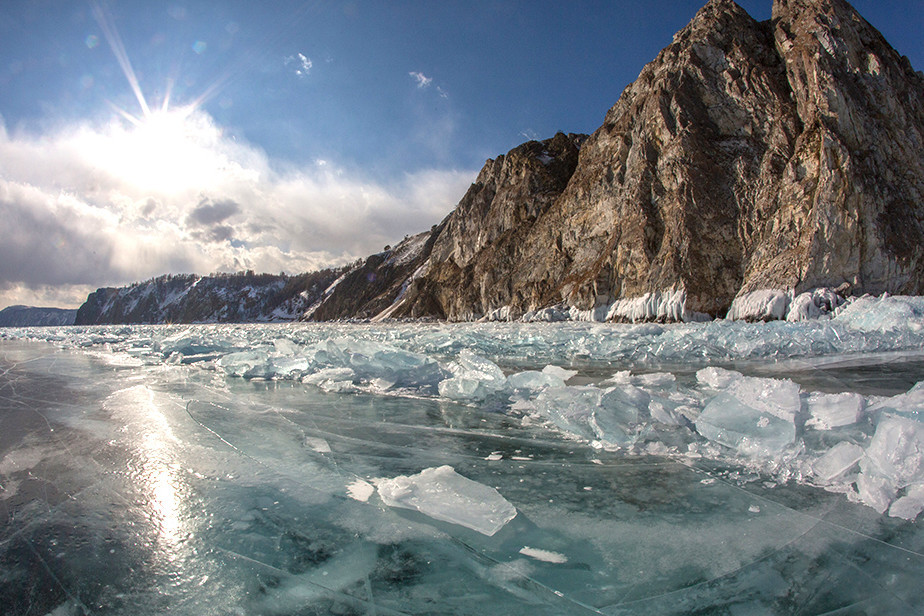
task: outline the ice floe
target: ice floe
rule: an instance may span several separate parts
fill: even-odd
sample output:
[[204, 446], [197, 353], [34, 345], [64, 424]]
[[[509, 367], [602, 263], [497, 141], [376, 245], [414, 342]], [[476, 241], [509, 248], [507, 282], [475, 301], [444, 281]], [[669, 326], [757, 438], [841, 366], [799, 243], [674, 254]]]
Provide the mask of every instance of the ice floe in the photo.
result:
[[493, 488], [468, 479], [459, 474], [449, 465], [425, 469], [416, 475], [402, 476], [378, 481], [377, 488], [380, 497], [387, 506], [416, 510], [435, 519], [466, 527], [488, 536], [493, 536], [518, 514], [516, 509]]

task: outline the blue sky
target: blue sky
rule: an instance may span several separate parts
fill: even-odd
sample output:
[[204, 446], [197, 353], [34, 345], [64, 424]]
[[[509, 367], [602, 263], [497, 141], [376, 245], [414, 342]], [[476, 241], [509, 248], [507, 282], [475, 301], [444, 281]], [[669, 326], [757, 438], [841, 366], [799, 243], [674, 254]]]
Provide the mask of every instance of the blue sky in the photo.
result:
[[[440, 221], [458, 201], [484, 162], [528, 139], [549, 137], [557, 131], [592, 133], [624, 88], [705, 2], [701, 1], [598, 2], [486, 1], [462, 2], [259, 2], [245, 1], [99, 2], [48, 0], [7, 0], [0, 5], [0, 212], [9, 223], [0, 234], [0, 307], [15, 303], [75, 306], [96, 286], [121, 284], [165, 273], [252, 270], [297, 272], [351, 261]], [[924, 0], [862, 1], [853, 4], [918, 70], [923, 67]], [[757, 19], [769, 18], [771, 0], [748, 0], [739, 3]]]

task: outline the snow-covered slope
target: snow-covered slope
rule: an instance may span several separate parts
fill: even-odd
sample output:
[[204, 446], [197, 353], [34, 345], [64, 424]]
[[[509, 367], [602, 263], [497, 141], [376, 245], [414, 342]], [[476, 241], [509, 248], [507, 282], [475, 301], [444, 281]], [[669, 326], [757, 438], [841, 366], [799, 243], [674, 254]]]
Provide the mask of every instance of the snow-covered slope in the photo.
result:
[[219, 274], [203, 277], [192, 275], [163, 276], [122, 288], [102, 288], [91, 294], [76, 314], [76, 325], [120, 323], [184, 323], [292, 321], [316, 301], [333, 279], [341, 274], [342, 270], [323, 270], [318, 272], [294, 276], [246, 273], [234, 274]]

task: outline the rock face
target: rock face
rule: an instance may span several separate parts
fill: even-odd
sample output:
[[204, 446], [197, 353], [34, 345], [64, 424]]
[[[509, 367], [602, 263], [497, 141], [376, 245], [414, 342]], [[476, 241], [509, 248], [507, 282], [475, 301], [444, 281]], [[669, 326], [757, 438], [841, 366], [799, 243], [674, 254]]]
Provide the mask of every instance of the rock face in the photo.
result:
[[[844, 0], [775, 0], [772, 21], [758, 23], [731, 0], [711, 0], [624, 92], [593, 136], [559, 135], [545, 142], [529, 142], [486, 164], [466, 196], [435, 233], [429, 258], [388, 316], [431, 316], [459, 320], [483, 317], [516, 318], [526, 312], [561, 303], [587, 311], [666, 297], [683, 302], [681, 313], [723, 316], [736, 296], [767, 287], [800, 292], [819, 287], [840, 287], [852, 293], [923, 293], [924, 284], [924, 79]], [[671, 319], [678, 307], [654, 302], [648, 318]], [[618, 307], [609, 318], [621, 317]]]
[[349, 268], [328, 287], [315, 303], [299, 316], [300, 320], [370, 319], [379, 315], [388, 316], [388, 311], [397, 299], [402, 298], [409, 282], [419, 271], [432, 249], [433, 243], [438, 236], [435, 229], [406, 238], [393, 249], [389, 246], [381, 253], [372, 255]]

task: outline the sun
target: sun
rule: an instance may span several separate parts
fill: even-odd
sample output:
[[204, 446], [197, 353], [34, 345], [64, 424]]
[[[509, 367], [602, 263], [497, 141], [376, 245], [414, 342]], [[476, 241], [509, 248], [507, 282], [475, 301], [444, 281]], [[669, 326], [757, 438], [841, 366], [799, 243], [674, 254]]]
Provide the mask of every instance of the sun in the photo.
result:
[[222, 149], [222, 132], [201, 108], [206, 99], [217, 89], [221, 80], [206, 89], [205, 93], [190, 103], [180, 106], [171, 105], [172, 81], [167, 81], [164, 98], [159, 106], [152, 107], [144, 94], [120, 35], [114, 23], [99, 3], [91, 0], [93, 13], [138, 103], [139, 112], [133, 113], [122, 107], [109, 103], [119, 117], [110, 122], [108, 129], [98, 140], [90, 139], [83, 143], [90, 155], [99, 165], [125, 182], [144, 192], [165, 194], [194, 191], [199, 187], [211, 185], [234, 166]]
[[138, 123], [111, 127], [109, 165], [113, 172], [141, 190], [171, 194], [214, 184], [227, 164], [216, 148], [221, 139], [221, 132], [206, 114], [198, 112], [193, 108], [169, 109], [165, 108], [147, 113]]

